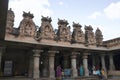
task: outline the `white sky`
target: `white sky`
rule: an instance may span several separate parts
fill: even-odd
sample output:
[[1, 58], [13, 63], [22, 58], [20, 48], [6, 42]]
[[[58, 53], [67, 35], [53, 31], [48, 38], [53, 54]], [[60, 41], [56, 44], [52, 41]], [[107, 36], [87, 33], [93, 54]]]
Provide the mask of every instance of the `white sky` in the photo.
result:
[[68, 21], [72, 31], [72, 23], [73, 21], [77, 23], [79, 22], [82, 26], [83, 32], [84, 30], [84, 25], [92, 25], [93, 29], [94, 27], [94, 32], [98, 26], [101, 30], [103, 34], [104, 38], [104, 40], [112, 39], [116, 37], [120, 37], [120, 1], [118, 0], [9, 0], [9, 7], [10, 9], [11, 7], [15, 14], [15, 18], [14, 27], [18, 27], [20, 22], [23, 18], [22, 16], [23, 12], [23, 11], [28, 12], [30, 11], [34, 15], [34, 19], [33, 19], [36, 25], [40, 26], [41, 24], [41, 15], [46, 16], [50, 16], [52, 19], [52, 24], [54, 29], [57, 28], [57, 24], [58, 18], [63, 19], [69, 20]]

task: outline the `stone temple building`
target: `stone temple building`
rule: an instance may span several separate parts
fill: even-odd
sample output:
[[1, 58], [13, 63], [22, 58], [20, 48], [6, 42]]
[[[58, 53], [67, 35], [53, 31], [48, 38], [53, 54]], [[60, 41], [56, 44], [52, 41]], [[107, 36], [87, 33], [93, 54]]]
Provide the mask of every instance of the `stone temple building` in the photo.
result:
[[[93, 65], [99, 67], [101, 70], [103, 67], [108, 74], [108, 76], [120, 76], [120, 71], [119, 73], [120, 67], [120, 53], [119, 55], [120, 49], [120, 38], [110, 39], [112, 40], [103, 41], [103, 36], [102, 32], [98, 27], [94, 33], [91, 25], [87, 26], [86, 24], [84, 27], [84, 32], [81, 28], [84, 26], [82, 26], [78, 23], [73, 22], [73, 26], [68, 26], [68, 21], [64, 19], [58, 19], [58, 28], [56, 31], [53, 27], [51, 23], [52, 21], [51, 17], [46, 17], [42, 16], [41, 21], [41, 25], [39, 25], [39, 30], [38, 28], [35, 24], [33, 20], [34, 16], [31, 12], [23, 12], [23, 18], [20, 23], [18, 28], [14, 28], [14, 21], [15, 15], [11, 8], [7, 12], [7, 16], [5, 34], [4, 40], [0, 40], [0, 79], [1, 80], [3, 80], [3, 78], [1, 79], [1, 77], [7, 77], [23, 76], [28, 78], [38, 80], [36, 79], [49, 78], [46, 80], [51, 80], [55, 79], [56, 75], [56, 69], [58, 65], [61, 65], [62, 69], [70, 69], [71, 71], [70, 77], [75, 79], [80, 78], [78, 67], [82, 64], [84, 69], [84, 77], [88, 77], [92, 76], [89, 73], [89, 69], [93, 67]], [[71, 33], [70, 27], [73, 27], [73, 31]]]

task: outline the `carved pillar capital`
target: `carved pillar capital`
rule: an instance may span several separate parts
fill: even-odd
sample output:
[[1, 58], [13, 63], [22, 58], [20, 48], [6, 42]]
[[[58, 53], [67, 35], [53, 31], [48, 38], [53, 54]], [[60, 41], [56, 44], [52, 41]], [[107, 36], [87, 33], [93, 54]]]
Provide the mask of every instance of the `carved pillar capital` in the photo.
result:
[[48, 51], [48, 53], [59, 53], [59, 51], [55, 51], [51, 50], [52, 51]]
[[31, 51], [35, 52], [33, 53], [39, 53], [44, 51], [42, 50], [35, 49]]
[[87, 59], [89, 54], [91, 53], [84, 53], [83, 55], [83, 59]]
[[40, 52], [43, 52], [43, 50], [37, 50], [36, 49], [32, 50], [34, 53], [33, 57], [34, 56], [35, 57], [39, 57], [40, 56]]
[[49, 56], [54, 57], [55, 55], [55, 53], [59, 53], [59, 51], [49, 51], [48, 50]]
[[72, 59], [76, 59], [78, 53], [79, 54], [78, 52], [72, 52], [71, 57]]

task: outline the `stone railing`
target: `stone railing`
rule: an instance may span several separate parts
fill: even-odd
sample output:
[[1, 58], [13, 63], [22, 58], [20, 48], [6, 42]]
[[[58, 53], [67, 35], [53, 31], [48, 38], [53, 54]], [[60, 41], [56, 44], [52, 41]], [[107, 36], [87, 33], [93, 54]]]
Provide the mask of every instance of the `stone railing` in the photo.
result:
[[103, 43], [106, 47], [110, 48], [111, 47], [115, 47], [120, 45], [120, 37], [117, 38], [105, 41]]

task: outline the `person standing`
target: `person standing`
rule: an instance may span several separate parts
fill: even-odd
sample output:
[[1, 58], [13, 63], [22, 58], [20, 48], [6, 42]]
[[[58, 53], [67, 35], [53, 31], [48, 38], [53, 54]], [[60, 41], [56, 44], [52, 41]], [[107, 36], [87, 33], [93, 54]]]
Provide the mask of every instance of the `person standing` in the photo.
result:
[[103, 80], [107, 79], [107, 75], [104, 69], [101, 69], [102, 78]]
[[56, 74], [58, 79], [61, 79], [62, 74], [62, 70], [61, 65], [58, 65], [56, 70]]
[[84, 70], [82, 65], [80, 65], [79, 72], [80, 76], [83, 76], [84, 74]]

